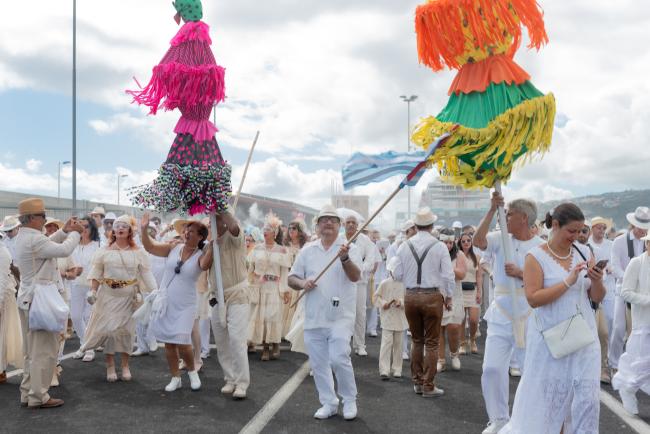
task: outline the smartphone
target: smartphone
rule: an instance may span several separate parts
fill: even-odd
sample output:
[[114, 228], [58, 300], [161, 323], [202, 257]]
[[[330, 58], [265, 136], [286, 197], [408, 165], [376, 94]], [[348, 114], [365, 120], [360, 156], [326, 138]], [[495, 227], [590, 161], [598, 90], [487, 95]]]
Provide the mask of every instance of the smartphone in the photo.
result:
[[604, 270], [607, 265], [609, 261], [610, 260], [604, 259], [599, 261], [598, 262], [595, 266], [595, 268], [597, 268], [602, 271], [603, 270]]

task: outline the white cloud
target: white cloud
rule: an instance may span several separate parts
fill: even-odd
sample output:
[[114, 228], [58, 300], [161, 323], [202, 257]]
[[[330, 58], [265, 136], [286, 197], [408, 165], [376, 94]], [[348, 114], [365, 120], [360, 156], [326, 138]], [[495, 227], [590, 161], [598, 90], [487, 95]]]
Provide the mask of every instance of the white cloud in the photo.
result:
[[26, 161], [26, 169], [31, 172], [35, 172], [39, 170], [41, 167], [43, 163], [42, 161], [34, 159], [30, 159]]

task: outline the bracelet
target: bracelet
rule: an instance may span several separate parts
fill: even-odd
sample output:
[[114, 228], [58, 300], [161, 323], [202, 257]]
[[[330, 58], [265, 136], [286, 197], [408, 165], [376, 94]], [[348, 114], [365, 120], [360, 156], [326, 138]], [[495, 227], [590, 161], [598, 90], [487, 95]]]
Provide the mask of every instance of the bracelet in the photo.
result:
[[569, 285], [566, 280], [567, 279], [563, 279], [562, 282], [565, 285], [566, 289], [569, 289], [571, 285]]
[[344, 258], [342, 256], [340, 259], [343, 264], [348, 262], [350, 260], [349, 255]]

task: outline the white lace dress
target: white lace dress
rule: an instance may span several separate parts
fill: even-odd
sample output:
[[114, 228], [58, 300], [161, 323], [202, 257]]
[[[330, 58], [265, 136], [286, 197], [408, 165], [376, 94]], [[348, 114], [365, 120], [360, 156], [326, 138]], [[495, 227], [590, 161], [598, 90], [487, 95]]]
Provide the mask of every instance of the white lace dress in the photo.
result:
[[[600, 347], [594, 313], [590, 305], [586, 291], [590, 285], [590, 280], [584, 277], [587, 272], [582, 272], [576, 283], [569, 288], [560, 298], [549, 304], [536, 308], [529, 318], [526, 345], [526, 354], [523, 374], [516, 393], [511, 420], [499, 433], [536, 434], [559, 433], [564, 425], [564, 433], [599, 433]], [[540, 331], [550, 328], [576, 314], [577, 305], [593, 334], [594, 342], [586, 347], [560, 359], [553, 358]], [[542, 268], [544, 277], [543, 286], [547, 288], [560, 282], [570, 274], [541, 247], [537, 247], [529, 252], [538, 262]], [[572, 267], [583, 260], [577, 252], [573, 251]], [[590, 254], [588, 250], [579, 246], [584, 256], [589, 258]]]

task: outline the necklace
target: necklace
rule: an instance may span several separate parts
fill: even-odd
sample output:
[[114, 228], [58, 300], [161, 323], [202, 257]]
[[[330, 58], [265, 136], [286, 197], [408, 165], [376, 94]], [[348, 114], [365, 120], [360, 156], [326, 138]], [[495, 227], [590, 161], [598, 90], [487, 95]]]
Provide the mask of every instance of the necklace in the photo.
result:
[[118, 250], [123, 251], [128, 250], [130, 249], [130, 245], [128, 245], [124, 248], [121, 248], [116, 242], [115, 245], [116, 246]]
[[572, 250], [570, 248], [568, 255], [564, 256], [558, 255], [550, 246], [549, 242], [547, 240], [546, 245], [550, 253], [558, 259], [561, 260], [566, 260], [570, 258], [572, 254]]

